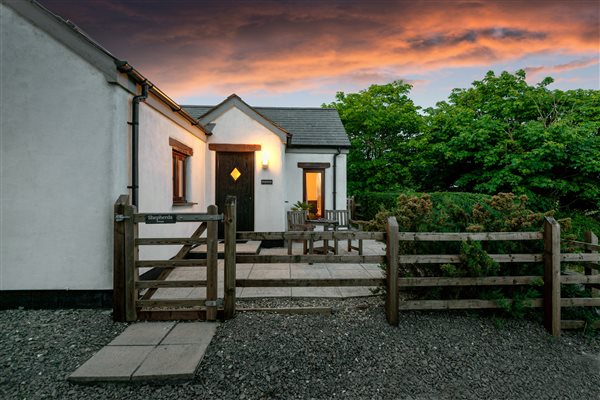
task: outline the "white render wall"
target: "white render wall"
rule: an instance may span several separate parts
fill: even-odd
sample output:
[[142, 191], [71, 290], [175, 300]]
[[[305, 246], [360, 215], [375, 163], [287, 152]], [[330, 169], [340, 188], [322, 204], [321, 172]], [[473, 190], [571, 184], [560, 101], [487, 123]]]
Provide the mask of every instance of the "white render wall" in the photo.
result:
[[108, 84], [104, 76], [95, 68], [42, 31], [24, 20], [10, 8], [0, 4], [2, 46], [0, 56], [2, 67], [0, 79], [2, 97], [0, 115], [1, 153], [1, 197], [0, 290], [57, 289], [110, 289], [112, 285], [112, 221], [113, 204], [119, 194], [126, 192], [128, 169], [126, 150], [128, 145], [128, 94], [119, 87]]
[[[206, 178], [205, 163], [207, 147], [206, 143], [187, 130], [164, 116], [146, 103], [140, 103], [139, 143], [139, 212], [150, 213], [164, 212], [169, 213], [182, 213], [207, 212], [206, 191]], [[172, 148], [169, 144], [169, 137], [175, 139], [193, 149], [193, 155], [187, 159], [187, 186], [186, 201], [198, 204], [191, 206], [173, 206], [172, 169]], [[139, 237], [188, 237], [195, 231], [199, 224], [190, 222], [160, 225], [139, 224]], [[181, 246], [142, 246], [140, 250], [140, 259], [168, 259], [175, 255]], [[196, 127], [189, 127], [199, 133]]]
[[[290, 209], [293, 204], [303, 200], [303, 169], [298, 167], [298, 163], [329, 163], [330, 167], [325, 170], [325, 209], [329, 210], [333, 208], [333, 169], [334, 149], [331, 153], [327, 154], [319, 153], [304, 153], [290, 152], [286, 153], [286, 180], [287, 184], [285, 202], [286, 200], [286, 211]], [[346, 187], [347, 183], [346, 172], [346, 154], [342, 153], [337, 156], [337, 178], [336, 209], [346, 209], [346, 200], [347, 194]]]
[[[284, 195], [287, 177], [284, 172], [285, 145], [279, 136], [240, 110], [236, 107], [232, 107], [214, 120], [215, 126], [213, 130], [213, 135], [209, 137], [209, 143], [248, 144], [261, 144], [261, 151], [255, 152], [255, 167], [254, 208], [255, 232], [281, 231], [285, 229], [285, 210]], [[215, 200], [216, 151], [208, 151], [206, 168], [208, 180], [207, 191], [209, 195], [206, 199], [213, 205]], [[262, 169], [262, 161], [265, 156], [269, 159], [268, 169]], [[261, 179], [273, 179], [273, 185], [261, 185]]]

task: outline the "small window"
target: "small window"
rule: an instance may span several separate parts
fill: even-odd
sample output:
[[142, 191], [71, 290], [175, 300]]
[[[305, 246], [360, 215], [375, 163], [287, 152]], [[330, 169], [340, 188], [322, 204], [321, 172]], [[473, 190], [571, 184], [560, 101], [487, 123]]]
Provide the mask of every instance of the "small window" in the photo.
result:
[[187, 203], [186, 192], [187, 194], [187, 168], [188, 158], [193, 155], [193, 150], [189, 147], [174, 139], [170, 138], [169, 143], [172, 148], [172, 161], [173, 193], [173, 203], [178, 204]]

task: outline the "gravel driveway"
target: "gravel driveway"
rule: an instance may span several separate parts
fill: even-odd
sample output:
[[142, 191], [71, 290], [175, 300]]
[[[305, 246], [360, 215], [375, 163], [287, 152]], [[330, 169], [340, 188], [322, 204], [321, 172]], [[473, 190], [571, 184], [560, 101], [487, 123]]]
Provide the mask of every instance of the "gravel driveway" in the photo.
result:
[[[443, 312], [427, 313], [419, 312], [401, 313], [399, 328], [389, 327], [384, 318], [381, 299], [373, 297], [341, 300], [275, 300], [276, 305], [331, 305], [334, 309], [333, 316], [243, 313], [219, 327], [193, 382], [165, 385], [102, 384], [85, 386], [65, 382], [66, 376], [124, 329], [127, 324], [113, 323], [107, 310], [59, 310], [33, 311], [13, 310], [0, 312], [0, 398], [5, 399], [185, 399], [328, 399], [332, 398], [367, 399], [600, 399], [600, 336], [589, 337], [578, 333], [564, 333], [560, 340], [552, 339], [537, 322], [508, 320], [498, 326], [491, 317]], [[273, 306], [274, 300], [258, 300], [244, 305]]]

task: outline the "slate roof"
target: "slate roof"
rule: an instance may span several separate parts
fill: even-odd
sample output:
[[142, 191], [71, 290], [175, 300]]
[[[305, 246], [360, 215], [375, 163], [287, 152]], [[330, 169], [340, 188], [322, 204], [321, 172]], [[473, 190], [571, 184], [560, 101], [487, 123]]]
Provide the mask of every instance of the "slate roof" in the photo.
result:
[[[290, 147], [331, 147], [350, 148], [350, 142], [341, 121], [337, 110], [332, 108], [309, 108], [295, 107], [291, 108], [283, 107], [252, 107], [255, 111], [292, 135], [290, 145]], [[215, 106], [199, 106], [187, 105], [182, 107], [190, 114], [196, 118], [200, 119], [200, 117], [212, 110]]]

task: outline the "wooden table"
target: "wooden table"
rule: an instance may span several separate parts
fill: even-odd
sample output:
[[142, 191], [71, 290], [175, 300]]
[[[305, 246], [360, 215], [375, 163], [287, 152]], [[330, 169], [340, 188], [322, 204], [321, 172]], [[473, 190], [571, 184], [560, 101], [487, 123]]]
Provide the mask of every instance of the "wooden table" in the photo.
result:
[[[306, 222], [315, 225], [319, 225], [324, 227], [324, 231], [337, 230], [338, 221], [324, 218], [319, 219], [310, 219]], [[322, 247], [318, 247], [314, 248], [312, 239], [309, 244], [309, 254], [314, 252], [324, 254], [328, 254], [330, 250], [337, 254], [337, 248], [328, 246], [328, 239], [323, 240], [324, 244]]]

